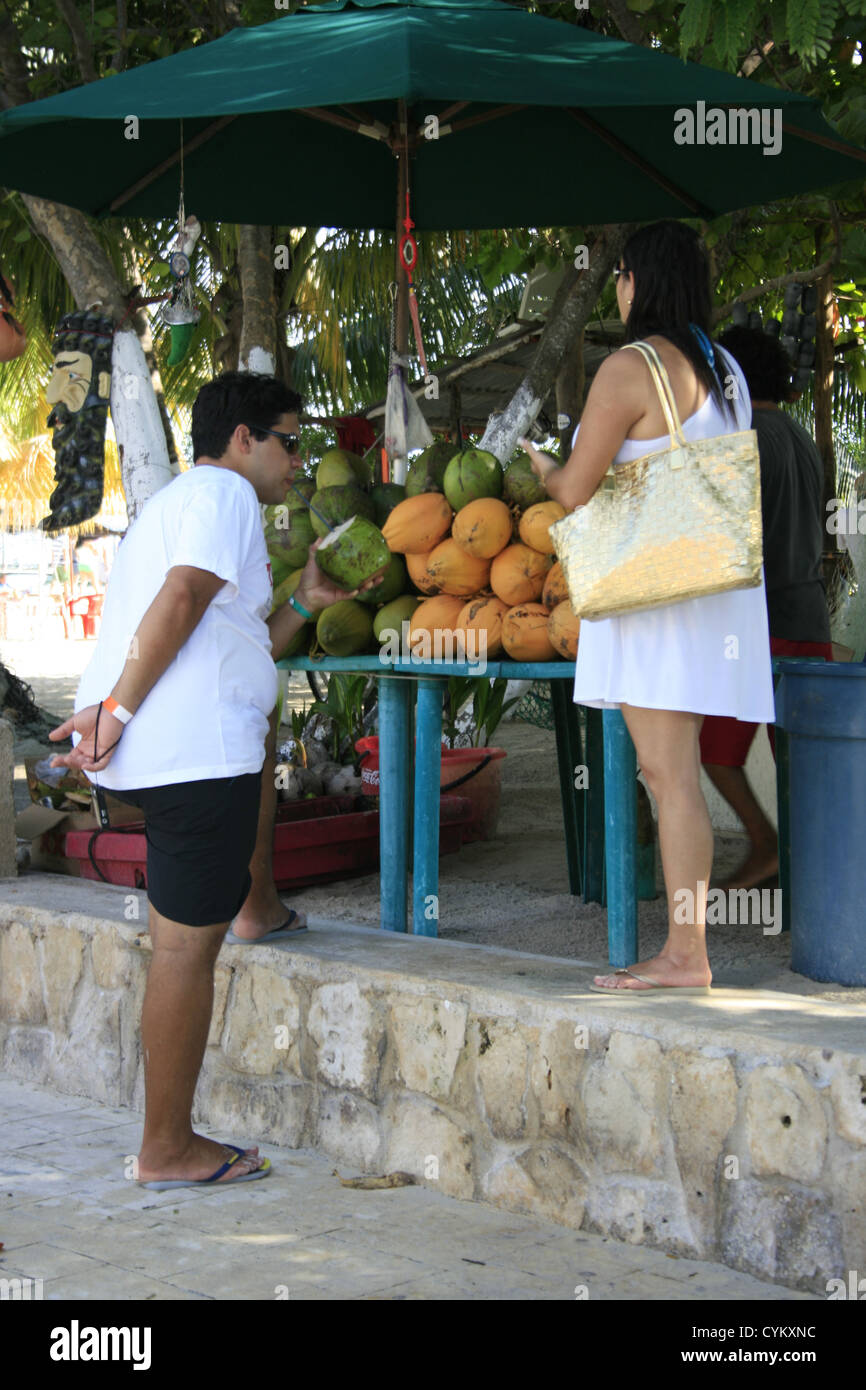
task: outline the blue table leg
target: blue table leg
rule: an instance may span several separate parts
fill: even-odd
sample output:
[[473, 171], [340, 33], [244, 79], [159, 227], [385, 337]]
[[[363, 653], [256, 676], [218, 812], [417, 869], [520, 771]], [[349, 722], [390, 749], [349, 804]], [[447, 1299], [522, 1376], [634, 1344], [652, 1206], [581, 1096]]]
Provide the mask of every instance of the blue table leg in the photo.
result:
[[584, 759], [588, 772], [588, 784], [584, 800], [583, 872], [582, 876], [584, 902], [605, 902], [605, 877], [604, 862], [605, 854], [604, 801], [603, 710], [587, 706], [586, 713], [586, 742]]
[[380, 824], [380, 926], [386, 930], [407, 932], [407, 902], [409, 771], [410, 766], [407, 755], [411, 701], [413, 682], [407, 678], [384, 676], [379, 678]]
[[636, 758], [635, 751], [621, 712], [617, 710], [603, 710], [604, 730], [605, 858], [606, 864], [609, 958], [612, 965], [622, 968], [638, 960], [637, 902], [637, 854], [636, 837], [637, 821]]
[[414, 821], [413, 902], [413, 931], [415, 935], [437, 936], [439, 913], [439, 835], [441, 747], [444, 681], [431, 678], [419, 678], [417, 685]]
[[566, 681], [555, 679], [549, 682], [557, 745], [557, 757], [564, 822], [566, 855], [571, 895], [580, 895], [583, 890], [583, 827], [586, 794], [584, 778], [577, 771], [583, 767], [583, 755], [577, 709], [573, 701], [571, 687], [566, 688]]

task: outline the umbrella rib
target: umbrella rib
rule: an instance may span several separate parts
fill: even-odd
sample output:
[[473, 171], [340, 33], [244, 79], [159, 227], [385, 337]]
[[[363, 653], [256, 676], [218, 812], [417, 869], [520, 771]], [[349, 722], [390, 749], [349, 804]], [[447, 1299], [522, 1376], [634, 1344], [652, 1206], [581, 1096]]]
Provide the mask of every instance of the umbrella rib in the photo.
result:
[[828, 137], [823, 136], [795, 126], [783, 120], [782, 126], [784, 131], [792, 134], [800, 138], [826, 147], [835, 151], [866, 162], [866, 151], [847, 145]]
[[438, 114], [438, 118], [440, 122], [447, 122], [458, 112], [468, 107], [471, 103], [468, 101], [459, 101], [454, 103]]
[[142, 189], [146, 187], [180, 160], [182, 154], [184, 157], [212, 138], [236, 118], [233, 114], [220, 118], [191, 139], [185, 142], [179, 150], [161, 162], [135, 183], [109, 203], [109, 211], [114, 212]]
[[[457, 122], [451, 122], [451, 131], [455, 132], [519, 111], [525, 110], [527, 106], [518, 104], [497, 107]], [[440, 120], [448, 113], [444, 113]]]
[[339, 127], [348, 131], [380, 140], [386, 140], [388, 134], [387, 129], [379, 123], [374, 121], [369, 125], [360, 125], [358, 121], [342, 116], [335, 112], [322, 108], [297, 108], [298, 113]]
[[698, 202], [677, 185], [663, 176], [647, 162], [617, 137], [583, 111], [576, 108], [565, 108], [570, 115], [608, 144], [622, 157], [633, 164], [660, 186], [663, 190], [679, 199], [696, 215], [706, 217], [715, 215], [713, 210]]

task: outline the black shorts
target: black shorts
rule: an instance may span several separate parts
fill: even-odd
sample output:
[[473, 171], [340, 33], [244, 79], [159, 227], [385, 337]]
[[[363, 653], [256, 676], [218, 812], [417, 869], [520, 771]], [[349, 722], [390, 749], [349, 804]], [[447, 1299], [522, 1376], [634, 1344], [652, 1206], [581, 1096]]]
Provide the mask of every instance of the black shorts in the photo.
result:
[[192, 926], [214, 925], [231, 920], [238, 913], [249, 892], [252, 882], [249, 867], [257, 835], [262, 771], [231, 777], [109, 792], [119, 800], [143, 809], [147, 847], [147, 898], [158, 913], [173, 921]]

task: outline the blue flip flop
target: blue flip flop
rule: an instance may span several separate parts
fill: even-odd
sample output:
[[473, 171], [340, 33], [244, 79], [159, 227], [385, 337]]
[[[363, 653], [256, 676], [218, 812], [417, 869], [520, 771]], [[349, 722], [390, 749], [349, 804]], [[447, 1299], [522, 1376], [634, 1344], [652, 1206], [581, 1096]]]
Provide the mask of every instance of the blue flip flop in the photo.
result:
[[298, 936], [309, 931], [306, 924], [293, 928], [292, 923], [299, 919], [299, 914], [292, 909], [289, 916], [284, 923], [259, 938], [251, 939], [239, 937], [230, 929], [223, 940], [230, 944], [237, 944], [249, 946], [269, 942], [275, 939]]
[[141, 1187], [156, 1191], [162, 1191], [190, 1187], [213, 1185], [229, 1187], [242, 1183], [263, 1178], [271, 1172], [271, 1161], [265, 1157], [262, 1168], [233, 1179], [226, 1183], [219, 1183], [222, 1176], [240, 1159], [246, 1156], [245, 1151], [237, 1146], [228, 1143], [223, 1146], [233, 1150], [233, 1156], [219, 1167], [209, 1178], [198, 1180], [155, 1180], [138, 1183]]

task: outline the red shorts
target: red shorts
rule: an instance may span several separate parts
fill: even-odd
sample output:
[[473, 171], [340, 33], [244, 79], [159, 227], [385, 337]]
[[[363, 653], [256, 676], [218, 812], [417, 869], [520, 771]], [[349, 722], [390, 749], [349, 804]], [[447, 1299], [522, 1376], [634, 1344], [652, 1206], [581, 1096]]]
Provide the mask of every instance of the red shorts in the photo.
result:
[[[701, 763], [733, 767], [744, 767], [753, 740], [759, 725], [734, 719], [730, 717], [709, 715], [704, 718], [700, 737]], [[824, 657], [828, 662], [833, 660], [831, 643], [803, 642], [770, 637], [771, 655], [783, 657]], [[767, 730], [771, 747], [775, 758], [774, 726], [768, 725]]]

